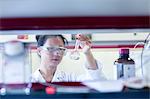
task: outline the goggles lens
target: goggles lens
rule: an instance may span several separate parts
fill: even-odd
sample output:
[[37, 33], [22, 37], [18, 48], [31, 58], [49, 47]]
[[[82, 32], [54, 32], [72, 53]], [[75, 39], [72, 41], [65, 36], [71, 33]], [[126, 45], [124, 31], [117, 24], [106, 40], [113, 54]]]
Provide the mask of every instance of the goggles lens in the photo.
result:
[[64, 54], [66, 50], [66, 48], [62, 47], [53, 47], [55, 46], [51, 47], [46, 47], [42, 46], [42, 49], [49, 51], [51, 53], [58, 51], [59, 53]]

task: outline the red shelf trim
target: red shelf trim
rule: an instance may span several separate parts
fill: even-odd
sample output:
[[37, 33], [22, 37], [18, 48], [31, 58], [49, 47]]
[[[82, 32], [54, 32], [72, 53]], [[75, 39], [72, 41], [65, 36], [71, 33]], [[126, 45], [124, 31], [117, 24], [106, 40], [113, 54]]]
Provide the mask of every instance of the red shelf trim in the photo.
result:
[[[134, 48], [135, 45], [96, 45], [92, 46], [92, 48], [96, 49], [100, 49], [109, 48], [107, 49], [112, 48]], [[33, 50], [36, 50], [38, 48], [35, 46], [31, 46], [29, 47]], [[67, 46], [68, 49], [73, 49], [75, 47], [73, 46]], [[143, 48], [143, 45], [140, 45], [135, 48]]]
[[95, 17], [44, 17], [36, 18], [38, 17], [22, 18], [0, 18], [0, 30], [36, 30], [53, 29], [110, 29], [114, 28], [119, 29], [124, 29], [141, 28], [150, 28], [150, 16], [99, 16]]

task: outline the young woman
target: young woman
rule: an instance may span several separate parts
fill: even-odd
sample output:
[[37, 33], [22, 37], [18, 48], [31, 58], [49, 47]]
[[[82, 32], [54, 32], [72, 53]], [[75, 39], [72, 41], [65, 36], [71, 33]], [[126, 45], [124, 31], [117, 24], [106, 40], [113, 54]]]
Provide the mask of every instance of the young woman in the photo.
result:
[[61, 81], [67, 82], [76, 81], [93, 80], [105, 80], [105, 78], [102, 72], [102, 68], [100, 63], [95, 60], [90, 49], [91, 47], [91, 45], [89, 39], [84, 35], [78, 35], [78, 39], [81, 43], [82, 46], [81, 47], [83, 52], [85, 56], [85, 60], [86, 62], [85, 66], [87, 71], [87, 73], [80, 76], [75, 76], [77, 75], [70, 73], [72, 74], [67, 73], [62, 71], [63, 72], [56, 73], [57, 67], [61, 61], [64, 55], [66, 49], [65, 47], [67, 43], [67, 40], [61, 35], [37, 35], [36, 38], [38, 46], [37, 50], [39, 55], [41, 59], [39, 67], [34, 73], [32, 77], [32, 81], [35, 82], [63, 82]]

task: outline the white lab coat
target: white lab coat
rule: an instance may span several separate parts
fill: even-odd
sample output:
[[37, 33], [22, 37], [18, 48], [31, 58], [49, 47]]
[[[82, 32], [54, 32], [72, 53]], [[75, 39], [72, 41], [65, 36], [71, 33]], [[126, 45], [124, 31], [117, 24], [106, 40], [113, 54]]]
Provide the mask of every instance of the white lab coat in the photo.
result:
[[[80, 81], [78, 82], [89, 80], [106, 80], [106, 79], [103, 73], [102, 72], [102, 68], [101, 64], [97, 61], [96, 60], [98, 68], [99, 69], [94, 70], [86, 69], [86, 73], [82, 75], [78, 76], [73, 73], [67, 73], [63, 71], [59, 72], [56, 71], [53, 78], [51, 82], [76, 82]], [[43, 83], [46, 82], [45, 79], [44, 79], [39, 71], [39, 69], [37, 69], [32, 76], [32, 82], [39, 82]]]

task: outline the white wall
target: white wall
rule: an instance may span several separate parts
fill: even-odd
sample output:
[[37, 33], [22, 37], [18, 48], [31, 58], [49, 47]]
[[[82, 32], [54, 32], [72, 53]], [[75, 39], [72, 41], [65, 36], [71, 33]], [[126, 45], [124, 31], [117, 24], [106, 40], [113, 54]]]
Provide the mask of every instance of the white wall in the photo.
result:
[[0, 0], [0, 17], [36, 17], [55, 16], [134, 16], [143, 16], [150, 15], [150, 8], [149, 10], [150, 5], [150, 1], [148, 0]]

